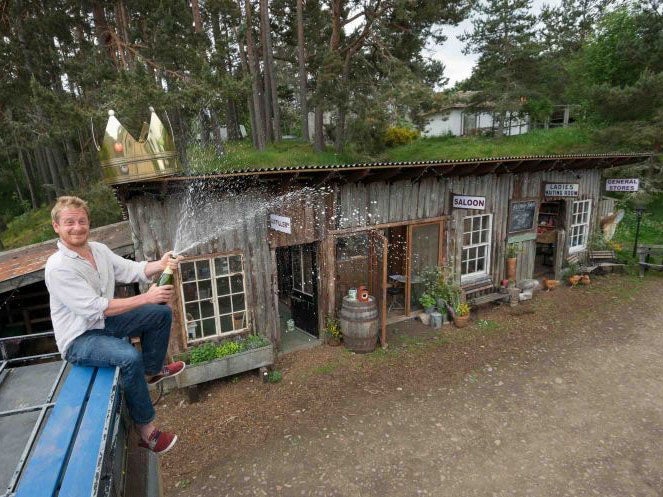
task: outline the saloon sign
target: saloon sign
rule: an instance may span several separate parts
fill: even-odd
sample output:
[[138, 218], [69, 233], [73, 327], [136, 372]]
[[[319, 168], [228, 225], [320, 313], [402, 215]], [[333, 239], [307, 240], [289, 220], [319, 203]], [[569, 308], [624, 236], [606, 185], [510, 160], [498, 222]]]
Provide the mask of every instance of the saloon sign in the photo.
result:
[[277, 215], [273, 214], [270, 214], [270, 225], [271, 229], [285, 233], [291, 234], [291, 218]]
[[606, 191], [619, 192], [635, 192], [639, 190], [639, 179], [632, 178], [628, 179], [606, 179]]
[[578, 197], [579, 193], [579, 183], [545, 183], [544, 188], [544, 197]]
[[470, 209], [474, 209], [485, 210], [486, 204], [486, 198], [484, 197], [467, 196], [461, 195], [453, 195], [452, 208]]

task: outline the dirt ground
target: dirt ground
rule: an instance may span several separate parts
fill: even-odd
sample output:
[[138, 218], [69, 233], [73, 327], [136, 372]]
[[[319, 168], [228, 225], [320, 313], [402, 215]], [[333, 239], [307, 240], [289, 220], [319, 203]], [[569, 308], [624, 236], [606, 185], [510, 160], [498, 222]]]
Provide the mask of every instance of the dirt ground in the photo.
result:
[[663, 279], [654, 274], [642, 280], [634, 276], [610, 275], [594, 278], [590, 287], [562, 288], [536, 294], [533, 301], [516, 306], [485, 307], [474, 313], [472, 326], [460, 330], [447, 325], [438, 333], [415, 322], [390, 327], [390, 348], [365, 355], [352, 354], [342, 347], [325, 346], [282, 356], [275, 365], [284, 375], [279, 384], [264, 384], [252, 373], [204, 385], [199, 403], [190, 404], [183, 392], [170, 393], [156, 406], [159, 424], [181, 436], [177, 446], [161, 460], [166, 496], [396, 496], [543, 495], [663, 496]]

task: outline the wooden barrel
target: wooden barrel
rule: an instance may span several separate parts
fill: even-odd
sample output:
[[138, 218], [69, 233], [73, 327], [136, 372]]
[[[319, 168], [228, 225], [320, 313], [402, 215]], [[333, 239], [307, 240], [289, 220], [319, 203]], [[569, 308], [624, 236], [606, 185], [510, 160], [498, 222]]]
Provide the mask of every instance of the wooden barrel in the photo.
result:
[[356, 300], [352, 300], [347, 296], [343, 298], [343, 302], [340, 314], [340, 321], [342, 332], [344, 345], [350, 350], [357, 353], [367, 353], [375, 350], [378, 336], [378, 312], [375, 299], [370, 296], [368, 302], [361, 302]]

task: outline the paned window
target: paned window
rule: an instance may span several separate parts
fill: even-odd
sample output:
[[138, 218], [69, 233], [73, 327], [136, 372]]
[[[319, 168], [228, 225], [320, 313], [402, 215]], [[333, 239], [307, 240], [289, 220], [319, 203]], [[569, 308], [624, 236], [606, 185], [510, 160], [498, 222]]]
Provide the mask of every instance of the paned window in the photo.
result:
[[294, 289], [306, 295], [313, 296], [313, 253], [309, 245], [291, 247], [292, 259], [292, 266], [293, 288]]
[[463, 219], [462, 251], [461, 266], [461, 280], [470, 280], [481, 275], [488, 274], [490, 264], [491, 234], [492, 214], [486, 214], [484, 215], [468, 216]]
[[589, 223], [591, 208], [591, 200], [573, 201], [572, 220], [571, 224], [570, 252], [574, 252], [586, 249], [586, 247], [589, 235]]
[[225, 255], [211, 258], [182, 262], [180, 268], [182, 279], [182, 298], [184, 303], [188, 337], [189, 341], [210, 337], [226, 335], [247, 328], [245, 285], [242, 255]]

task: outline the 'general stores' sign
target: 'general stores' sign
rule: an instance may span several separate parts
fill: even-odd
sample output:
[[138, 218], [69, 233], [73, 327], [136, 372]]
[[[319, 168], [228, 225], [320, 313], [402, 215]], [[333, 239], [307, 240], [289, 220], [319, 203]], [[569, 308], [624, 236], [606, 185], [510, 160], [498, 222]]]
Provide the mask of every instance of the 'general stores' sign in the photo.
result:
[[270, 214], [270, 225], [271, 229], [289, 234], [291, 234], [291, 218], [277, 215], [273, 214]]
[[467, 196], [461, 195], [453, 195], [452, 208], [470, 209], [474, 209], [485, 210], [486, 202], [486, 198], [484, 197]]
[[579, 183], [545, 183], [544, 188], [544, 197], [578, 197], [579, 193]]
[[634, 192], [639, 190], [639, 179], [630, 178], [632, 179], [606, 179], [606, 191], [627, 192]]

